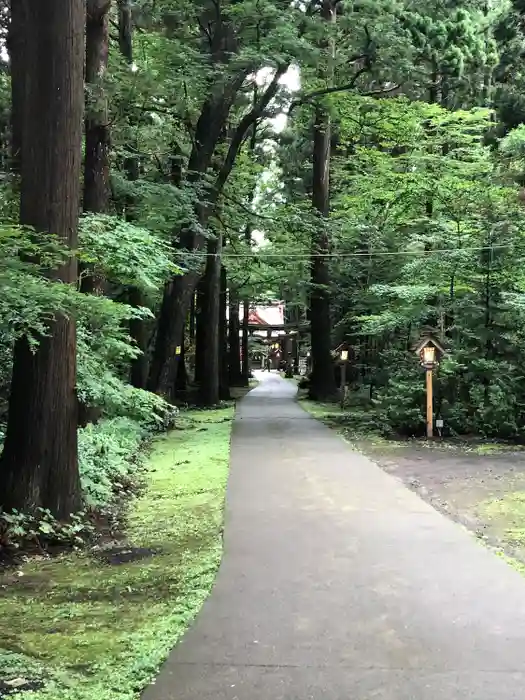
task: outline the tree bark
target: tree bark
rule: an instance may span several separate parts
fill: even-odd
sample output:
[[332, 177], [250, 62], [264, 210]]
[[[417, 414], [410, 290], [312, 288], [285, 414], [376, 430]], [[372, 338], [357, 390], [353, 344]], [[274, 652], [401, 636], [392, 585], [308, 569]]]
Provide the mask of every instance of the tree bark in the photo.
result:
[[229, 322], [228, 326], [229, 352], [228, 362], [229, 366], [229, 382], [230, 386], [242, 386], [241, 357], [240, 330], [239, 307], [239, 298], [237, 293], [230, 289], [229, 304]]
[[[23, 37], [24, 53], [25, 86], [23, 102], [20, 221], [38, 231], [56, 233], [73, 249], [76, 244], [80, 192], [81, 150], [84, 98], [83, 84], [85, 3], [81, 0], [45, 0], [25, 0], [26, 17], [23, 26], [13, 25], [13, 34]], [[66, 519], [79, 508], [81, 502], [77, 455], [76, 334], [74, 320], [59, 316], [49, 324], [49, 334], [40, 338], [37, 350], [33, 354], [26, 339], [18, 341], [15, 347], [8, 422], [4, 449], [0, 463], [0, 502], [4, 508], [30, 511], [39, 506], [50, 509], [57, 518]], [[64, 283], [75, 283], [77, 275], [76, 260], [72, 259], [53, 276]], [[13, 76], [20, 76], [19, 66], [15, 66]]]
[[118, 6], [119, 20], [118, 24], [119, 30], [119, 46], [121, 53], [127, 62], [127, 63], [131, 64], [133, 60], [133, 43], [132, 38], [133, 34], [132, 19], [132, 4], [131, 0], [118, 0]]
[[221, 265], [220, 276], [220, 290], [219, 333], [219, 392], [221, 400], [228, 400], [231, 398], [229, 386], [228, 344], [228, 337], [227, 314], [228, 305], [227, 298], [227, 272], [225, 267]]
[[[130, 372], [130, 382], [136, 389], [146, 389], [149, 364], [148, 347], [148, 327], [146, 321], [139, 319], [132, 319], [129, 324], [130, 336], [141, 354], [131, 361]], [[131, 0], [118, 0], [118, 17], [119, 45], [120, 51], [127, 64], [131, 66], [133, 62], [133, 38], [132, 7]], [[135, 144], [128, 142], [127, 147], [129, 154], [125, 157], [123, 165], [128, 181], [133, 182], [139, 179], [139, 160]], [[145, 305], [142, 290], [131, 285], [127, 290], [129, 304], [137, 309]], [[133, 195], [127, 195], [125, 205], [125, 216], [127, 221], [132, 221], [135, 217], [134, 209], [135, 201]]]
[[[144, 389], [147, 381], [148, 365], [147, 347], [148, 341], [148, 334], [146, 325], [144, 321], [140, 319], [131, 319], [129, 324], [130, 326], [130, 334], [141, 354], [131, 361], [130, 376], [130, 383], [134, 388]], [[130, 287], [128, 291], [129, 304], [136, 308], [143, 306], [142, 293], [137, 287]]]
[[191, 300], [190, 304], [189, 319], [189, 340], [192, 345], [195, 341], [196, 319], [196, 311], [195, 294], [193, 294]]
[[[107, 99], [102, 82], [107, 69], [109, 46], [109, 11], [112, 0], [86, 0], [86, 31], [85, 80], [87, 88], [85, 123], [85, 147], [84, 170], [83, 211], [94, 213], [108, 212], [110, 199], [109, 164], [109, 133]], [[103, 281], [95, 276], [88, 266], [82, 266], [80, 288], [83, 293], [95, 293], [101, 289]], [[79, 426], [83, 427], [89, 423], [95, 423], [100, 417], [101, 411], [100, 407], [81, 404], [79, 406]]]
[[[331, 153], [331, 121], [329, 112], [323, 104], [319, 103], [315, 107], [314, 124], [313, 177], [312, 204], [319, 216], [319, 224], [313, 236], [312, 245], [310, 306], [312, 368], [310, 387], [310, 396], [315, 400], [331, 399], [337, 393], [333, 363], [331, 355], [331, 318], [329, 261], [326, 256], [330, 249], [327, 222], [330, 206], [330, 185], [329, 180]], [[332, 0], [324, 0], [322, 6], [322, 16], [325, 21], [336, 22], [336, 9]]]
[[186, 274], [178, 276], [165, 285], [161, 309], [158, 322], [156, 339], [151, 360], [147, 388], [151, 391], [169, 396], [170, 388], [176, 380], [179, 358], [175, 351], [183, 332], [187, 314], [200, 274], [196, 271], [192, 271]]
[[222, 248], [222, 234], [217, 234], [215, 238], [209, 238], [207, 249], [208, 253], [203, 281], [203, 305], [205, 312], [205, 321], [204, 325], [202, 365], [203, 371], [200, 381], [200, 396], [203, 404], [209, 406], [218, 405], [220, 398], [220, 370], [219, 347], [220, 297], [220, 279], [221, 265], [220, 252]]
[[172, 399], [175, 400], [177, 392], [183, 392], [187, 390], [188, 380], [188, 375], [186, 366], [185, 351], [185, 339], [183, 338], [181, 342], [181, 354], [179, 364], [179, 371], [177, 372], [176, 383], [174, 387], [173, 392]]
[[84, 211], [99, 213], [108, 211], [110, 198], [109, 167], [109, 154], [110, 136], [106, 93], [102, 82], [107, 69], [109, 46], [109, 18], [110, 0], [86, 0], [86, 53], [85, 78], [88, 89], [88, 95], [86, 107], [85, 132], [84, 193]]
[[196, 323], [195, 334], [195, 366], [194, 379], [197, 384], [201, 383], [204, 373], [204, 360], [206, 336], [205, 328], [208, 322], [207, 315], [207, 310], [205, 298], [205, 288], [204, 278], [202, 278], [197, 285], [195, 297], [195, 319]]
[[250, 373], [249, 350], [249, 312], [250, 300], [246, 296], [243, 300], [242, 338], [242, 347], [241, 352], [242, 386], [249, 386]]

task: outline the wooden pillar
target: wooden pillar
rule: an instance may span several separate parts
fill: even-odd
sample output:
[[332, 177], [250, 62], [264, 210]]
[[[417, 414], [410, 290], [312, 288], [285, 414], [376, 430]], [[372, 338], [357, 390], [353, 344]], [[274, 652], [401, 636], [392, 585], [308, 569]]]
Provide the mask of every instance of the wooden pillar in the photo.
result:
[[426, 368], [426, 420], [427, 438], [433, 438], [433, 373], [432, 369]]

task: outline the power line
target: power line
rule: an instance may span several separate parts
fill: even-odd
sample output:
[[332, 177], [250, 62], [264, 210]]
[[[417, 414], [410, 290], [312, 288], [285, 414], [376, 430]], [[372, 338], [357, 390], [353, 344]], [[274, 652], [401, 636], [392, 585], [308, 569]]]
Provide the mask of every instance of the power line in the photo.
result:
[[489, 246], [457, 248], [449, 249], [415, 250], [390, 251], [374, 251], [353, 253], [267, 253], [254, 251], [251, 253], [217, 253], [195, 252], [187, 251], [187, 254], [193, 257], [219, 257], [223, 259], [232, 258], [236, 259], [255, 258], [282, 258], [300, 260], [309, 260], [312, 258], [336, 258], [383, 257], [414, 255], [427, 256], [436, 254], [489, 251], [493, 250], [510, 248], [511, 244], [503, 244]]

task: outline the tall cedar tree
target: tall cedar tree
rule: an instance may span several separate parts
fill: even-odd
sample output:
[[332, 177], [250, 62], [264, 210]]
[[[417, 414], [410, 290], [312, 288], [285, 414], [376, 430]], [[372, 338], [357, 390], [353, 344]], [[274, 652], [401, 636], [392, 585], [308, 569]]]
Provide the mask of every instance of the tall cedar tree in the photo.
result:
[[[330, 205], [331, 117], [325, 105], [320, 102], [316, 105], [314, 119], [312, 204], [319, 216], [319, 222], [312, 240], [311, 281], [310, 306], [312, 367], [310, 390], [311, 397], [318, 400], [332, 397], [336, 391], [333, 363], [331, 353], [330, 269], [327, 255], [330, 249], [327, 224]], [[323, 0], [321, 7], [321, 16], [325, 22], [336, 23], [336, 3], [331, 0]]]
[[[18, 78], [25, 73], [24, 98], [13, 103], [20, 113], [13, 116], [22, 123], [22, 137], [20, 222], [40, 232], [58, 234], [71, 249], [76, 246], [80, 190], [81, 150], [84, 97], [83, 84], [85, 3], [81, 0], [46, 0], [26, 0], [23, 25], [17, 25], [20, 13], [14, 12], [12, 34], [22, 42], [24, 53], [14, 52], [13, 93], [19, 95]], [[5, 445], [0, 464], [0, 503], [7, 509], [31, 510], [39, 506], [50, 509], [57, 517], [66, 518], [80, 506], [80, 488], [77, 457], [76, 338], [75, 321], [60, 315], [49, 326], [49, 334], [41, 339], [35, 352], [25, 338], [16, 342]], [[73, 257], [70, 261], [52, 275], [64, 283], [75, 283], [77, 276], [77, 264]]]
[[[84, 212], [103, 213], [108, 212], [110, 199], [110, 163], [109, 159], [110, 131], [107, 99], [102, 82], [107, 71], [109, 50], [109, 12], [112, 0], [86, 0], [86, 42], [85, 65], [86, 97], [83, 208]], [[98, 407], [86, 406], [82, 402], [79, 406], [79, 425], [84, 426], [89, 422], [95, 422], [99, 419], [101, 411]], [[94, 293], [100, 286], [100, 282], [86, 268], [81, 275], [81, 290], [86, 293]]]

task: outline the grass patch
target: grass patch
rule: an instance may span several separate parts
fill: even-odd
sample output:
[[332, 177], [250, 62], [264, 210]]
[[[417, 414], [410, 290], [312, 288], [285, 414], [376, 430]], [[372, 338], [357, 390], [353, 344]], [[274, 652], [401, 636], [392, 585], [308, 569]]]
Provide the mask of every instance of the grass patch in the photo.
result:
[[341, 409], [340, 404], [316, 402], [306, 398], [306, 392], [299, 391], [299, 403], [308, 413], [339, 433], [346, 440], [362, 451], [387, 450], [415, 447], [431, 450], [451, 451], [482, 456], [493, 456], [525, 452], [525, 446], [506, 442], [488, 441], [478, 437], [470, 439], [466, 436], [446, 437], [442, 439], [437, 436], [432, 440], [428, 440], [424, 437], [415, 437], [385, 436], [380, 434], [371, 419], [372, 415], [370, 411], [364, 410], [362, 406], [350, 404]]
[[489, 523], [491, 527], [502, 540], [510, 545], [523, 547], [525, 544], [525, 492], [521, 491], [516, 491], [504, 495], [500, 498], [492, 499], [482, 502], [478, 507], [478, 514], [482, 517]]
[[248, 387], [230, 387], [230, 391], [231, 399], [236, 402], [243, 398], [248, 392], [255, 388], [259, 384], [258, 380], [254, 379], [250, 379]]
[[328, 403], [316, 402], [307, 398], [299, 397], [300, 404], [308, 413], [324, 422], [341, 425], [340, 424], [344, 414], [339, 403]]
[[137, 561], [112, 564], [95, 552], [61, 557], [53, 560], [32, 559], [17, 570], [7, 570], [0, 578], [0, 698], [14, 677], [43, 682], [42, 689], [18, 694], [14, 697], [38, 700], [132, 700], [150, 682], [160, 665], [200, 608], [212, 586], [221, 556], [223, 507], [229, 460], [229, 447], [233, 406], [210, 411], [187, 411], [182, 414], [176, 429], [155, 441], [148, 463], [147, 487], [142, 496], [132, 503], [128, 519], [127, 539], [130, 548], [141, 548], [149, 554]]
[[[372, 431], [364, 431], [362, 428], [358, 429], [352, 427], [355, 417], [353, 410], [346, 407], [342, 409], [339, 403], [330, 403], [316, 402], [306, 398], [300, 398], [300, 405], [311, 415], [339, 433], [344, 439], [358, 449], [363, 448], [362, 444], [364, 440], [369, 448], [381, 448], [387, 446], [390, 448], [395, 448], [401, 446], [401, 442], [396, 441], [384, 438], [376, 432]], [[356, 408], [355, 412], [358, 418], [362, 420], [363, 411]]]

